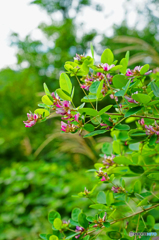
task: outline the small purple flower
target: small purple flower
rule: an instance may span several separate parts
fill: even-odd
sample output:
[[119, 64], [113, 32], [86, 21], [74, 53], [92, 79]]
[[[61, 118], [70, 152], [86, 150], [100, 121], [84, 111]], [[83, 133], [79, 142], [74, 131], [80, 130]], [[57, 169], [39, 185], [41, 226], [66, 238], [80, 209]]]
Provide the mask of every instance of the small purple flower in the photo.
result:
[[106, 168], [110, 168], [109, 167], [114, 165], [116, 163], [112, 160], [115, 158], [115, 155], [109, 156], [108, 157], [105, 153], [104, 155], [104, 161], [102, 161], [103, 163], [106, 167]]
[[75, 55], [74, 60], [76, 60], [80, 61], [84, 56], [85, 55], [80, 55], [76, 53], [76, 57]]
[[79, 231], [83, 232], [84, 230], [84, 228], [79, 226], [76, 226], [76, 230]]

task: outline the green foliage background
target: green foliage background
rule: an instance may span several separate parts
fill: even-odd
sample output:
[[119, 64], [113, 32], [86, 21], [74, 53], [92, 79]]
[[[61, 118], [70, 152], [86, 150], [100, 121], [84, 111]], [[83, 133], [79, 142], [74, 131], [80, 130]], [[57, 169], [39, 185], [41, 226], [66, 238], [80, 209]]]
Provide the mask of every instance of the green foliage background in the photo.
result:
[[[86, 174], [86, 169], [90, 168], [96, 160], [97, 162], [100, 146], [101, 139], [82, 140], [78, 135], [73, 137], [69, 135], [67, 137], [59, 133], [60, 126], [58, 122], [58, 118], [49, 120], [30, 129], [24, 127], [23, 122], [26, 118], [26, 112], [32, 111], [39, 102], [43, 92], [42, 83], [46, 82], [49, 87], [52, 91], [58, 87], [58, 82], [59, 74], [63, 69], [65, 61], [72, 60], [76, 53], [82, 54], [88, 50], [91, 40], [94, 44], [95, 50], [99, 55], [107, 47], [111, 48], [114, 52], [125, 47], [135, 46], [131, 51], [131, 55], [137, 54], [140, 49], [144, 57], [131, 64], [142, 64], [145, 60], [146, 56], [151, 54], [150, 48], [140, 48], [140, 41], [138, 44], [131, 39], [128, 44], [127, 42], [114, 40], [114, 36], [121, 36], [125, 35], [145, 41], [155, 48], [156, 56], [151, 58], [152, 67], [156, 67], [159, 62], [159, 53], [157, 36], [158, 23], [152, 12], [143, 7], [143, 9], [149, 18], [149, 23], [145, 29], [141, 32], [135, 29], [129, 29], [125, 21], [121, 26], [114, 26], [114, 34], [113, 39], [103, 35], [100, 48], [96, 46], [95, 37], [98, 33], [93, 29], [79, 40], [76, 32], [81, 30], [81, 26], [75, 26], [75, 18], [70, 18], [68, 14], [69, 9], [72, 8], [72, 0], [66, 1], [52, 1], [36, 0], [31, 3], [36, 4], [47, 11], [49, 14], [53, 14], [58, 10], [62, 13], [63, 19], [61, 22], [52, 21], [52, 25], [41, 24], [39, 28], [48, 40], [54, 43], [54, 47], [48, 47], [44, 49], [41, 41], [33, 41], [29, 35], [22, 41], [17, 34], [13, 33], [11, 37], [12, 45], [18, 46], [17, 57], [17, 64], [20, 68], [15, 71], [9, 68], [4, 69], [0, 71], [0, 104], [1, 108], [0, 115], [1, 127], [0, 146], [0, 168], [1, 172], [0, 179], [0, 203], [2, 207], [0, 209], [0, 239], [7, 240], [38, 239], [38, 235], [41, 231], [47, 232], [50, 226], [47, 220], [48, 212], [53, 209], [58, 210], [63, 216], [68, 216], [73, 207], [87, 208], [88, 202], [77, 198], [75, 202], [71, 196], [83, 190], [86, 185], [90, 190], [93, 186], [95, 180], [91, 174]], [[78, 4], [75, 10], [78, 15], [84, 6], [89, 6], [101, 10], [100, 6], [94, 6], [89, 0], [78, 0]], [[76, 94], [75, 104], [77, 104], [83, 93], [79, 90]], [[117, 52], [119, 59], [125, 54], [125, 50]], [[28, 67], [24, 69], [20, 67], [24, 61], [28, 63]], [[154, 0], [155, 7], [159, 5]]]

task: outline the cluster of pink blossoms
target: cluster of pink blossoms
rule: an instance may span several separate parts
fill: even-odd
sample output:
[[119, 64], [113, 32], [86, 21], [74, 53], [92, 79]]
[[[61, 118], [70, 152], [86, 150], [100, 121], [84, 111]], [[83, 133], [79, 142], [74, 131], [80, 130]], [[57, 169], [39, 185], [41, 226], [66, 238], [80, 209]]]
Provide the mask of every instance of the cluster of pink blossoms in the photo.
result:
[[145, 129], [146, 129], [146, 133], [147, 135], [151, 135], [155, 134], [159, 136], [159, 125], [158, 127], [156, 120], [154, 123], [155, 126], [149, 125], [149, 126], [145, 124], [143, 117], [142, 119], [138, 121], [141, 126]]
[[125, 192], [125, 189], [121, 187], [114, 187], [114, 186], [110, 189], [115, 193], [120, 193]]
[[[60, 96], [55, 96], [55, 95], [53, 92], [52, 94], [54, 105], [56, 106], [55, 110], [56, 108], [56, 113], [61, 115], [63, 116], [62, 119], [64, 120], [68, 120], [67, 123], [66, 123], [62, 121], [61, 122], [61, 131], [68, 133], [69, 132], [74, 132], [80, 127], [77, 125], [72, 124], [73, 121], [79, 122], [79, 115], [80, 117], [79, 113], [76, 113], [74, 116], [71, 112], [71, 103], [68, 101], [61, 101], [59, 97]], [[70, 121], [67, 119], [72, 119], [72, 118], [74, 119]]]
[[[141, 66], [137, 66], [132, 70], [128, 69], [126, 73], [126, 76], [131, 77], [140, 76], [141, 74], [140, 75], [140, 71], [142, 67], [143, 66], [139, 67]], [[143, 75], [147, 75], [151, 73], [153, 71], [151, 70], [147, 72]]]
[[101, 166], [101, 169], [100, 167], [98, 172], [97, 170], [97, 175], [100, 179], [101, 177], [101, 181], [109, 181], [110, 178], [109, 177], [107, 173], [102, 171], [103, 168]]
[[[93, 82], [99, 81], [99, 82], [103, 80], [105, 77], [105, 75], [103, 73], [99, 72], [97, 72], [96, 76], [95, 74], [91, 74], [91, 76], [87, 75], [89, 76], [87, 76], [83, 79], [81, 79], [84, 83], [80, 85], [81, 87], [82, 88], [88, 91]], [[107, 86], [104, 84], [103, 83], [103, 87], [101, 91], [101, 92], [104, 96], [105, 94], [108, 90]], [[112, 84], [112, 79], [114, 77], [109, 74], [107, 74], [106, 77], [110, 84]]]
[[30, 113], [27, 113], [28, 120], [27, 121], [23, 121], [25, 125], [25, 127], [30, 127], [34, 126], [39, 119], [41, 119], [41, 115], [40, 117], [39, 115], [34, 113], [34, 115], [30, 110]]
[[[59, 96], [57, 94], [56, 96], [54, 92], [51, 95], [53, 99], [53, 102], [52, 109], [55, 110], [56, 113], [62, 115], [62, 119], [64, 120], [68, 120], [67, 123], [61, 121], [61, 130], [64, 132], [75, 132], [79, 127], [79, 125], [75, 125], [71, 123], [74, 121], [75, 121], [81, 124], [79, 120], [80, 113], [72, 114], [71, 111], [71, 103], [68, 101], [61, 101]], [[24, 121], [25, 126], [27, 127], [31, 127], [36, 124], [36, 122], [40, 119], [42, 119], [42, 117], [36, 114], [34, 114], [30, 112], [31, 113], [27, 113], [28, 119], [27, 121]], [[70, 119], [72, 120], [69, 120]]]

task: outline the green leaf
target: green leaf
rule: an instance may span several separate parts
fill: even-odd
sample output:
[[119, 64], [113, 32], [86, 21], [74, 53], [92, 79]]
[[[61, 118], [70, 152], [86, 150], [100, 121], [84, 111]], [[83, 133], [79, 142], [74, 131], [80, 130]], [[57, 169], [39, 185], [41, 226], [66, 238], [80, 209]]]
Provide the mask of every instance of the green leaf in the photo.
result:
[[46, 240], [47, 240], [47, 234], [41, 234], [39, 235], [41, 239]]
[[97, 100], [96, 96], [94, 95], [88, 95], [84, 97], [81, 99], [81, 102], [88, 102], [86, 103], [92, 102], [96, 102]]
[[134, 187], [134, 192], [138, 193], [139, 195], [141, 191], [141, 181], [137, 180], [136, 182], [135, 180]]
[[140, 74], [143, 75], [149, 70], [149, 64], [145, 64], [142, 68], [141, 67]]
[[117, 92], [113, 95], [118, 96], [122, 96], [120, 97], [124, 96], [125, 91], [123, 90], [121, 90]]
[[155, 223], [155, 219], [152, 215], [148, 215], [147, 218], [147, 224], [152, 227], [154, 227]]
[[128, 62], [126, 58], [124, 58], [120, 61], [120, 65], [122, 65], [122, 68], [120, 68], [120, 72], [125, 75], [125, 74], [127, 70], [127, 68]]
[[115, 126], [115, 129], [122, 130], [129, 130], [130, 128], [130, 126], [125, 124], [119, 124]]
[[103, 144], [102, 148], [102, 152], [107, 155], [111, 155], [113, 151], [112, 144], [112, 143], [107, 142]]
[[65, 239], [68, 240], [66, 239], [71, 239], [75, 236], [79, 234], [77, 231], [76, 233], [72, 233], [68, 235]]
[[100, 191], [97, 196], [97, 202], [100, 204], [106, 204], [106, 196], [104, 192], [102, 191]]
[[89, 89], [90, 92], [94, 94], [96, 94], [99, 86], [101, 82], [99, 81], [95, 81], [97, 82], [93, 82]]
[[90, 235], [88, 235], [84, 237], [83, 240], [89, 240], [90, 239]]
[[128, 165], [134, 163], [132, 161], [124, 156], [118, 156], [113, 159], [113, 160], [115, 163]]
[[53, 223], [54, 227], [58, 230], [60, 230], [62, 226], [62, 222], [60, 218], [55, 218], [54, 222]]
[[97, 117], [94, 117], [91, 121], [93, 124], [98, 125], [100, 124], [102, 119], [101, 118], [100, 116], [95, 116]]
[[156, 230], [159, 230], [159, 223], [156, 223], [153, 228]]
[[103, 210], [107, 210], [107, 212], [109, 208], [106, 206], [102, 204], [92, 204], [94, 205], [90, 205], [89, 207], [94, 209]]
[[[123, 65], [117, 65], [113, 67], [108, 71], [113, 72], [123, 67], [121, 66]], [[114, 64], [114, 63], [113, 62], [113, 64]]]
[[64, 92], [63, 91], [62, 89], [57, 89], [56, 92], [61, 99], [69, 101], [72, 101], [71, 97], [69, 96]]
[[94, 60], [94, 50], [92, 42], [91, 41], [90, 46], [92, 57]]
[[149, 146], [153, 146], [155, 143], [157, 139], [157, 135], [154, 134], [150, 137]]
[[127, 65], [129, 61], [129, 57], [130, 53], [131, 52], [127, 51], [125, 57], [127, 61]]
[[114, 87], [118, 88], [116, 89], [121, 89], [127, 84], [128, 80], [124, 75], [120, 75], [118, 74], [114, 76], [113, 79], [113, 83]]
[[129, 149], [134, 151], [138, 151], [139, 150], [140, 142], [139, 143], [137, 142], [138, 143], [129, 144]]
[[117, 201], [111, 204], [114, 206], [124, 206], [126, 203], [123, 201], [118, 201], [117, 203]]
[[100, 97], [101, 91], [103, 87], [103, 84], [104, 80], [102, 80], [99, 85], [97, 90], [97, 94], [95, 95], [97, 95], [97, 99], [101, 98]]
[[107, 235], [110, 237], [108, 238], [115, 239], [120, 239], [122, 236], [119, 232], [115, 231], [109, 231], [111, 232], [107, 232]]
[[130, 78], [126, 85], [127, 86], [123, 87], [124, 91], [124, 96], [126, 94], [129, 88], [131, 81], [131, 80]]
[[46, 84], [46, 83], [43, 84], [44, 90], [46, 95], [50, 95], [51, 96], [50, 92]]
[[135, 129], [131, 131], [130, 132], [129, 134], [131, 138], [137, 138], [135, 137], [145, 136], [146, 135], [145, 131], [139, 129]]
[[90, 108], [82, 108], [78, 110], [81, 114], [84, 112], [87, 114], [85, 115], [96, 116], [98, 115], [98, 111], [94, 109]]
[[129, 169], [133, 172], [139, 174], [145, 173], [144, 172], [144, 170], [142, 166], [138, 165], [129, 165]]
[[53, 235], [49, 237], [49, 240], [59, 240], [59, 238], [55, 235]]
[[53, 223], [56, 218], [61, 218], [60, 214], [59, 213], [55, 211], [51, 211], [48, 216], [48, 219], [51, 224], [53, 224]]
[[89, 124], [85, 124], [83, 128], [87, 131], [91, 132], [94, 131], [94, 126], [93, 125], [88, 123]]
[[72, 89], [72, 85], [71, 81], [69, 77], [66, 73], [61, 73], [60, 78], [60, 88], [70, 94], [71, 94]]
[[86, 218], [86, 215], [84, 213], [80, 213], [78, 217], [78, 221], [81, 226], [86, 229], [87, 227], [88, 229], [89, 223]]
[[109, 222], [105, 222], [103, 223], [104, 227], [109, 228], [111, 226]]
[[125, 113], [125, 116], [126, 118], [134, 114], [135, 114], [141, 110], [143, 108], [140, 106], [136, 106], [138, 107], [134, 107], [129, 110]]
[[148, 203], [148, 202], [147, 198], [144, 198], [143, 200], [139, 202], [137, 206], [141, 206], [149, 204]]
[[149, 178], [153, 180], [155, 180], [159, 181], [159, 172], [157, 173], [152, 173], [146, 176]]
[[75, 87], [73, 87], [71, 95], [71, 99], [73, 99], [74, 95]]
[[74, 208], [71, 214], [71, 217], [73, 221], [78, 222], [78, 217], [81, 212], [81, 209], [77, 208]]
[[34, 112], [34, 113], [42, 116], [43, 118], [43, 116], [46, 117], [50, 115], [49, 111], [45, 109], [36, 109]]
[[154, 94], [158, 99], [159, 97], [159, 87], [153, 82], [151, 82], [151, 88]]
[[114, 203], [113, 191], [112, 193], [112, 191], [107, 191], [106, 196], [106, 202], [109, 207], [112, 203]]
[[108, 49], [105, 49], [101, 56], [101, 63], [106, 63], [110, 65], [112, 64], [114, 60], [114, 56], [111, 50], [107, 48]]
[[150, 96], [149, 96], [145, 94], [137, 93], [139, 94], [133, 94], [132, 97], [135, 101], [140, 102], [138, 103], [146, 104], [151, 101], [151, 100]]
[[98, 130], [94, 131], [90, 133], [85, 135], [84, 138], [95, 136], [101, 134], [105, 133], [107, 131], [105, 130]]
[[105, 107], [98, 112], [98, 115], [101, 115], [109, 110], [112, 106], [113, 105], [109, 105]]
[[122, 153], [121, 152], [121, 145], [120, 141], [116, 140], [114, 141], [113, 142], [113, 151], [118, 154]]
[[46, 95], [45, 94], [42, 98], [42, 102], [47, 105], [53, 105], [53, 101], [49, 100], [51, 99]]

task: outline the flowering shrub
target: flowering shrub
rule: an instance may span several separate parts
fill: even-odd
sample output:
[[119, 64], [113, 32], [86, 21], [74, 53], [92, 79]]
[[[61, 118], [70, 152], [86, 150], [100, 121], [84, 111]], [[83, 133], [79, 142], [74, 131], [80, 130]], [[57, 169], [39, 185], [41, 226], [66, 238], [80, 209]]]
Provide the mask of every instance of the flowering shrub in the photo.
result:
[[[40, 237], [45, 240], [72, 239], [83, 239], [85, 240], [94, 239], [101, 234], [103, 239], [131, 239], [128, 232], [156, 232], [159, 228], [159, 223], [152, 210], [159, 208], [159, 187], [159, 161], [158, 157], [159, 145], [159, 116], [159, 76], [158, 71], [151, 71], [148, 64], [141, 67], [137, 65], [133, 70], [127, 69], [129, 58], [129, 51], [117, 66], [114, 56], [110, 49], [106, 49], [101, 56], [101, 63], [97, 65], [94, 64], [94, 55], [93, 48], [91, 45], [92, 57], [80, 55], [76, 54], [73, 62], [70, 61], [65, 63], [66, 73], [62, 73], [59, 80], [60, 88], [51, 93], [44, 82], [45, 95], [42, 98], [42, 102], [34, 113], [28, 114], [28, 120], [24, 121], [25, 127], [31, 127], [37, 123], [47, 120], [54, 114], [61, 115], [61, 130], [64, 134], [77, 132], [85, 138], [96, 136], [102, 134], [106, 134], [112, 136], [112, 142], [107, 142], [103, 143], [102, 150], [99, 161], [89, 172], [93, 172], [97, 180], [97, 185], [90, 191], [85, 188], [84, 192], [80, 192], [77, 197], [83, 197], [91, 199], [90, 209], [94, 209], [94, 216], [87, 216], [81, 209], [77, 208], [73, 209], [71, 219], [67, 221], [61, 219], [61, 215], [55, 211], [50, 211], [48, 219], [52, 226], [52, 232], [49, 234], [41, 234]], [[85, 96], [81, 99], [82, 104], [76, 108], [73, 102], [75, 90], [72, 84], [70, 77], [75, 77], [84, 93]], [[97, 104], [101, 101], [105, 103], [105, 107], [101, 109]], [[108, 99], [112, 102], [111, 106], [107, 104]]]

